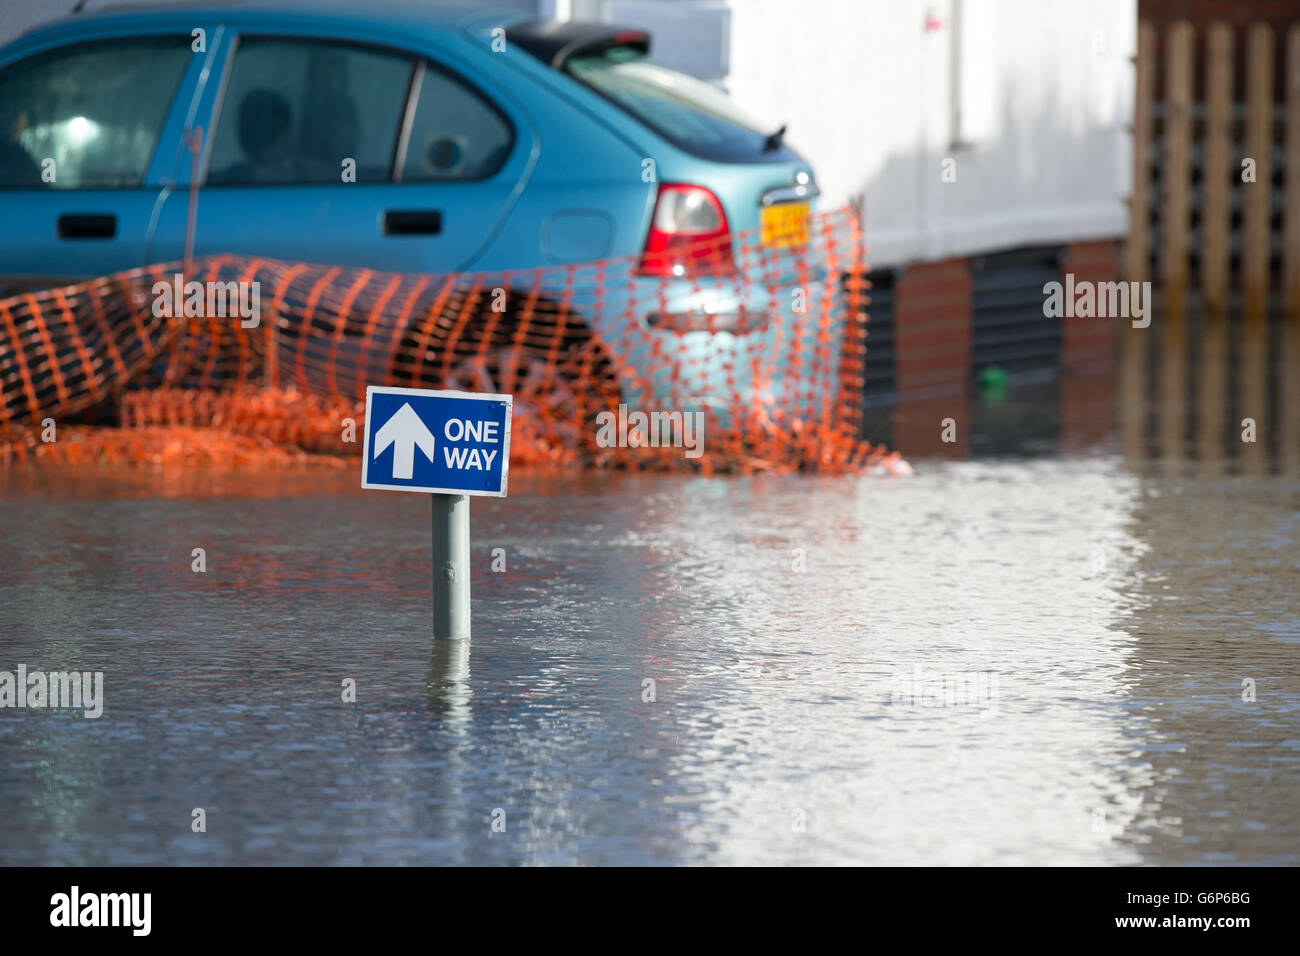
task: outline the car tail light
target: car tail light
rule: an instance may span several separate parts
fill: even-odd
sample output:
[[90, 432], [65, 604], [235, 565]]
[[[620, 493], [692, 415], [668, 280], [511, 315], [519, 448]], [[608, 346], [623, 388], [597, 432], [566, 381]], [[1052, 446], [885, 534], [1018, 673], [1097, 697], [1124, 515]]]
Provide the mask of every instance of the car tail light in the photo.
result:
[[681, 184], [661, 184], [640, 267], [640, 274], [648, 276], [681, 277], [731, 275], [735, 272], [729, 226], [725, 212], [714, 193], [704, 187]]

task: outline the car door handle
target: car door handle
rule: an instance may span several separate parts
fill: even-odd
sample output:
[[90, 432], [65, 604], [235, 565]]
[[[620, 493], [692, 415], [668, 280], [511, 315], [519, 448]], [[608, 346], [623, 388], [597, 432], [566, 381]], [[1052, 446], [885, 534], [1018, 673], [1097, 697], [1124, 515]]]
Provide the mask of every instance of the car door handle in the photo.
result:
[[388, 210], [384, 216], [384, 234], [389, 235], [435, 235], [441, 233], [442, 223], [442, 213], [436, 210]]
[[117, 225], [117, 216], [110, 214], [64, 214], [57, 219], [57, 234], [60, 239], [106, 239], [115, 237]]

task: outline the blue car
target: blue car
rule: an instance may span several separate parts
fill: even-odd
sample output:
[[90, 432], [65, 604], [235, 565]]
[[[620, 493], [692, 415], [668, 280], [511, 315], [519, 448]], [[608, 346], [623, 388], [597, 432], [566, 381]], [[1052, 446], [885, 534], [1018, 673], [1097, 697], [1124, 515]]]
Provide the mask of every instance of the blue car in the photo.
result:
[[[826, 278], [802, 248], [817, 189], [810, 166], [783, 142], [784, 129], [760, 128], [714, 87], [648, 61], [649, 35], [604, 24], [531, 21], [518, 15], [368, 2], [353, 9], [325, 0], [110, 8], [71, 16], [27, 34], [0, 51], [0, 290], [50, 287], [151, 263], [180, 260], [186, 252], [191, 182], [199, 183], [192, 231], [195, 255], [226, 252], [407, 273], [504, 272], [613, 259], [627, 261], [627, 279], [575, 293], [569, 304], [583, 321], [613, 342], [630, 320], [642, 326], [641, 348], [619, 360], [640, 367], [656, 394], [627, 399], [709, 407], [736, 395], [773, 402], [732, 353], [742, 343], [765, 343], [776, 366], [760, 377], [764, 391], [791, 389], [817, 404], [834, 386], [836, 357], [818, 367], [818, 381], [780, 384], [801, 286]], [[463, 385], [507, 391], [523, 381], [485, 381], [482, 368], [465, 370]], [[698, 369], [699, 395], [682, 395], [673, 367]], [[759, 253], [740, 256], [730, 236], [754, 234]]]

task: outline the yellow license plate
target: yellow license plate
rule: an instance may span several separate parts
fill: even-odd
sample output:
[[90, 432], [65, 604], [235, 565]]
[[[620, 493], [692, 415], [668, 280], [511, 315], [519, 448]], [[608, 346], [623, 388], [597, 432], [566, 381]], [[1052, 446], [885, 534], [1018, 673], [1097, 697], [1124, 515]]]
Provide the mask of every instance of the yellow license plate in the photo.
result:
[[802, 246], [808, 244], [810, 208], [809, 202], [793, 202], [762, 207], [760, 220], [762, 241], [765, 246], [778, 247]]

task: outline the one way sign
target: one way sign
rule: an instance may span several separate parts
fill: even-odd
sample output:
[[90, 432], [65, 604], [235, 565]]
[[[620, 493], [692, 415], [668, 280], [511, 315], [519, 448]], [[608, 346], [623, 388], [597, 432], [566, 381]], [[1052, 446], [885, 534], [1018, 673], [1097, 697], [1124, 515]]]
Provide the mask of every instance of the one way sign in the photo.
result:
[[477, 393], [371, 386], [367, 388], [362, 488], [371, 489], [506, 497], [508, 468], [512, 396]]

